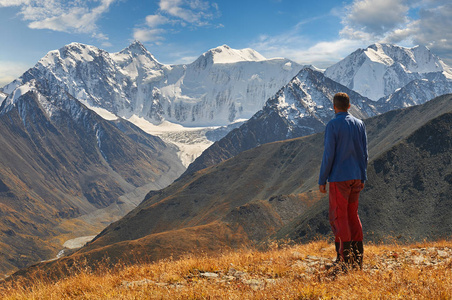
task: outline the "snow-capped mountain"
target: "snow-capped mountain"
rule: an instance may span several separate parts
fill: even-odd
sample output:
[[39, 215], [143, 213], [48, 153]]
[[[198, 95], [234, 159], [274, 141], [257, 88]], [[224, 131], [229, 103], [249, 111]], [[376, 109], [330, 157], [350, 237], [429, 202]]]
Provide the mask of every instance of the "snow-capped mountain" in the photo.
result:
[[274, 59], [268, 60], [252, 49], [234, 50], [225, 45], [208, 51], [191, 64], [185, 65], [166, 65], [159, 63], [139, 42], [135, 42], [119, 53], [110, 54], [95, 47], [76, 43], [70, 44], [58, 50], [50, 52], [20, 78], [2, 89], [6, 93], [10, 93], [17, 87], [34, 78], [46, 78], [53, 85], [59, 85], [79, 100], [91, 106], [98, 106], [122, 117], [129, 118], [135, 115], [156, 124], [166, 121], [191, 126], [214, 126], [227, 125], [238, 119], [249, 118], [264, 105], [265, 101], [292, 78], [302, 67], [288, 59]]
[[[128, 119], [148, 133], [157, 134], [166, 141], [176, 144], [180, 150], [179, 156], [186, 166], [213, 143], [205, 136], [214, 128], [249, 119], [264, 106], [267, 99], [271, 98], [296, 75], [302, 66], [286, 59], [267, 59], [252, 49], [236, 50], [224, 45], [206, 52], [192, 63], [184, 65], [167, 65], [160, 63], [140, 42], [135, 42], [118, 53], [109, 53], [95, 47], [76, 43], [70, 44], [58, 50], [51, 51], [18, 79], [3, 88], [5, 94], [13, 93], [16, 88], [34, 79], [46, 79], [50, 88], [58, 86], [95, 111], [114, 119], [118, 116]], [[440, 94], [452, 92], [452, 74], [449, 67], [424, 47], [406, 48], [384, 44], [375, 44], [363, 50], [359, 49], [340, 62], [327, 69], [325, 75], [372, 100], [379, 101], [361, 108], [369, 115], [377, 111], [383, 112], [391, 109], [423, 103]], [[292, 104], [287, 104], [279, 113], [286, 113], [288, 120], [306, 117]], [[321, 96], [311, 95], [317, 106], [311, 107], [307, 104], [308, 114], [315, 111], [317, 117], [322, 116]]]
[[[325, 70], [326, 76], [375, 101], [388, 96], [412, 81], [426, 79], [431, 81], [433, 77], [439, 83], [436, 85], [446, 84], [452, 80], [452, 70], [439, 58], [430, 52], [430, 50], [424, 46], [418, 46], [411, 48], [406, 48], [388, 44], [374, 44], [365, 49], [358, 49], [344, 59]], [[426, 101], [418, 101], [422, 103]]]
[[452, 93], [452, 81], [442, 80], [433, 80], [421, 79], [419, 80], [414, 80], [410, 82], [405, 86], [397, 90], [389, 96], [381, 98], [378, 102], [382, 113], [388, 111], [411, 106], [423, 104], [428, 101], [440, 95], [448, 94]]
[[215, 64], [224, 63], [234, 63], [244, 61], [263, 61], [267, 59], [256, 51], [249, 48], [237, 50], [238, 49], [233, 49], [226, 45], [224, 45], [213, 49], [212, 49], [202, 55], [203, 59]]
[[326, 124], [334, 115], [332, 100], [334, 95], [338, 92], [346, 92], [352, 98], [352, 105], [350, 112], [357, 117], [364, 118], [378, 114], [378, 104], [371, 100], [324, 76], [322, 72], [307, 67], [301, 70], [294, 78], [267, 101], [265, 106], [239, 128], [232, 131], [223, 138], [204, 151], [188, 168], [184, 174], [189, 174], [232, 157], [241, 152], [266, 143], [313, 134], [324, 130]]
[[131, 121], [147, 132], [161, 136], [165, 141], [174, 143], [179, 147], [181, 160], [188, 166], [202, 151], [212, 144], [205, 136], [207, 127], [226, 126], [234, 122], [248, 119], [265, 104], [266, 100], [272, 96], [298, 73], [302, 66], [287, 59], [267, 59], [252, 49], [235, 50], [225, 45], [208, 51], [189, 65], [163, 65], [138, 41], [118, 53], [109, 53], [95, 47], [76, 43], [72, 43], [58, 50], [51, 51], [18, 79], [3, 88], [3, 92], [9, 94], [22, 85], [34, 79], [46, 79], [50, 88], [58, 86], [95, 111], [103, 110]]

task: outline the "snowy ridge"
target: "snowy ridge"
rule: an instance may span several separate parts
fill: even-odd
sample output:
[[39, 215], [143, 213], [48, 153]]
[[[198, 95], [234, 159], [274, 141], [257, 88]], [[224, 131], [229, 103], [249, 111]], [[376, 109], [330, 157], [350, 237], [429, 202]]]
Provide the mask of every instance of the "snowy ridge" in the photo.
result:
[[35, 80], [33, 80], [29, 82], [20, 86], [13, 90], [11, 94], [4, 99], [4, 105], [0, 114], [5, 113], [11, 110], [15, 105], [19, 98], [29, 92], [36, 92]]
[[[322, 72], [309, 68], [305, 68], [285, 86], [272, 98], [267, 101], [266, 108], [270, 108], [277, 112], [293, 129], [297, 127], [309, 128], [309, 122], [305, 121], [310, 118], [316, 125], [318, 122], [325, 124], [333, 117], [334, 113], [332, 105], [332, 100], [335, 93], [340, 92], [347, 92], [353, 100], [352, 103], [351, 113], [360, 118], [364, 118], [378, 114], [378, 110], [374, 107], [370, 105], [372, 101], [325, 77]], [[313, 125], [312, 133], [316, 130]]]
[[383, 97], [387, 96], [406, 85], [413, 80], [428, 79], [432, 76], [431, 73], [436, 73], [440, 74], [443, 80], [447, 80], [452, 79], [452, 73], [450, 68], [440, 59], [431, 53], [427, 47], [423, 46], [418, 46], [411, 48], [407, 48], [386, 44], [374, 44], [365, 49], [360, 49], [351, 54], [341, 61], [325, 70], [325, 75], [334, 80], [342, 84], [375, 101]]
[[233, 49], [226, 45], [221, 46], [209, 51], [212, 55], [213, 63], [233, 63], [243, 61], [262, 61], [267, 59], [256, 51], [252, 49], [248, 48], [239, 50]]
[[146, 50], [142, 44], [136, 41], [128, 47], [120, 52], [111, 54], [112, 59], [114, 60], [119, 67], [119, 70], [124, 76], [129, 78], [133, 81], [139, 81], [144, 82], [157, 79], [163, 76], [163, 65], [158, 62], [153, 55]]
[[263, 56], [251, 49], [234, 50], [225, 45], [208, 51], [202, 55], [193, 63], [186, 65], [162, 65], [145, 48], [140, 42], [136, 41], [120, 52], [111, 54], [92, 46], [76, 43], [72, 43], [58, 50], [51, 51], [32, 68], [25, 73], [17, 80], [5, 87], [4, 92], [9, 93], [22, 84], [36, 78], [44, 78], [49, 81], [50, 86], [59, 86], [89, 107], [100, 107], [118, 116], [128, 119], [134, 115], [141, 117], [155, 124], [159, 124], [164, 121], [181, 124], [185, 126], [225, 126], [238, 119], [248, 119], [265, 104], [266, 99], [274, 95], [278, 89], [289, 81], [302, 67], [296, 63], [285, 59], [266, 60]]
[[423, 79], [418, 80], [413, 80], [404, 87], [397, 90], [392, 94], [379, 100], [379, 102], [383, 104], [383, 108], [382, 112], [402, 108], [423, 104], [428, 101], [440, 95], [452, 93], [452, 81], [436, 82], [438, 81]]
[[[381, 111], [422, 103], [442, 93], [452, 92], [450, 68], [425, 47], [406, 48], [384, 44], [371, 45], [366, 49], [359, 49], [340, 62], [325, 70], [326, 77], [315, 67], [307, 68], [301, 73], [302, 66], [288, 59], [267, 59], [252, 49], [235, 50], [225, 45], [207, 51], [192, 63], [184, 65], [162, 65], [140, 42], [136, 41], [118, 53], [109, 53], [93, 46], [72, 43], [58, 50], [51, 51], [18, 79], [3, 88], [3, 92], [10, 95], [1, 101], [13, 102], [17, 97], [27, 92], [33, 80], [38, 80], [47, 86], [50, 95], [67, 94], [70, 100], [63, 102], [74, 117], [78, 118], [79, 106], [83, 104], [107, 120], [128, 119], [149, 133], [160, 135], [165, 141], [175, 143], [181, 151], [180, 156], [186, 165], [212, 143], [204, 134], [218, 127], [226, 126], [239, 120], [249, 119], [263, 107], [278, 104], [277, 113], [291, 125], [309, 127], [303, 119], [316, 120], [322, 123], [332, 116], [331, 101], [333, 94], [347, 87], [347, 91], [357, 91], [353, 98], [358, 100], [354, 105], [358, 117], [372, 116]], [[50, 118], [54, 116], [60, 106], [42, 99], [41, 106]], [[178, 124], [181, 128], [169, 127], [162, 133], [163, 124]], [[287, 90], [280, 90], [298, 74]], [[401, 99], [401, 94], [410, 99]], [[429, 89], [422, 92], [421, 87]]]
[[291, 81], [280, 89], [273, 97], [269, 98], [264, 107], [238, 128], [229, 132], [226, 136], [204, 151], [187, 169], [185, 175], [192, 173], [223, 161], [251, 148], [267, 143], [304, 136], [324, 131], [326, 123], [334, 116], [332, 101], [334, 96], [337, 92], [347, 92], [353, 100], [350, 112], [355, 116], [362, 119], [379, 114], [373, 101], [324, 76], [322, 72], [309, 68], [303, 68]]
[[[145, 48], [142, 44], [136, 41], [120, 52], [111, 54], [95, 47], [78, 43], [72, 43], [58, 50], [51, 51], [36, 64], [19, 78], [4, 88], [5, 93], [10, 93], [19, 88], [18, 94], [23, 92], [20, 86], [36, 79], [45, 81], [51, 94], [65, 92], [74, 97], [73, 101], [80, 102], [107, 120], [114, 120], [120, 117], [134, 121], [140, 118], [155, 125], [168, 123], [179, 124], [187, 128], [208, 127], [180, 132], [180, 128], [159, 135], [166, 141], [174, 143], [181, 149], [180, 156], [186, 166], [213, 142], [205, 137], [205, 133], [219, 126], [225, 126], [237, 120], [247, 119], [264, 106], [266, 100], [275, 94], [279, 88], [287, 83], [302, 68], [298, 64], [286, 59], [265, 60], [263, 56], [250, 49], [237, 50], [224, 46], [210, 50], [189, 65], [165, 65], [160, 63]], [[55, 115], [55, 107], [42, 104], [49, 118]], [[157, 132], [145, 130], [153, 135]], [[77, 110], [70, 109], [75, 115]]]

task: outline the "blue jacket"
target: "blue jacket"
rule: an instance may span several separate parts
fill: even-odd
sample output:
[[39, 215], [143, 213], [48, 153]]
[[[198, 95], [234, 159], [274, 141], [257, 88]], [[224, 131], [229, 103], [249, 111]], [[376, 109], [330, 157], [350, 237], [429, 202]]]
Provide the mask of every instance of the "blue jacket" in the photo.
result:
[[325, 132], [324, 147], [324, 151], [319, 178], [319, 185], [323, 185], [327, 182], [337, 182], [351, 180], [361, 180], [364, 182], [367, 178], [367, 163], [368, 159], [367, 140], [367, 136], [364, 123], [347, 112], [339, 112], [333, 119], [328, 122]]

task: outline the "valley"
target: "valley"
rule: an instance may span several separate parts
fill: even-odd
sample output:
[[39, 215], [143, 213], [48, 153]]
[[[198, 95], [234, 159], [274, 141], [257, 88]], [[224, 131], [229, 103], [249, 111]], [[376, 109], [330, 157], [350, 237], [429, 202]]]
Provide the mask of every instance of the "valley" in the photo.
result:
[[[225, 45], [209, 50], [187, 65], [163, 65], [138, 41], [118, 53], [110, 53], [92, 46], [74, 43], [50, 52], [20, 77], [0, 90], [1, 151], [0, 192], [1, 235], [0, 239], [1, 271], [5, 274], [57, 256], [64, 249], [68, 250], [60, 260], [86, 259], [90, 263], [108, 255], [112, 261], [124, 260], [132, 263], [135, 253], [145, 253], [152, 260], [182, 256], [187, 250], [213, 252], [226, 248], [235, 249], [260, 245], [270, 238], [306, 241], [330, 231], [325, 221], [325, 199], [317, 193], [316, 185], [324, 126], [333, 115], [331, 100], [336, 91], [348, 92], [354, 102], [351, 112], [365, 121], [369, 131], [370, 155], [369, 175], [375, 177], [363, 194], [363, 217], [373, 240], [384, 240], [387, 233], [396, 234], [403, 240], [444, 237], [441, 227], [449, 229], [448, 212], [438, 212], [447, 204], [449, 164], [448, 143], [438, 141], [448, 136], [450, 96], [437, 97], [452, 92], [451, 69], [424, 47], [406, 48], [385, 44], [377, 44], [358, 50], [326, 71], [300, 65], [287, 59], [267, 59], [252, 49], [235, 50]], [[385, 71], [379, 90], [354, 89], [350, 82], [362, 83], [353, 76], [365, 76], [377, 69]], [[429, 212], [424, 212], [412, 202], [412, 198], [430, 200]], [[390, 203], [385, 209], [377, 209], [380, 188]], [[96, 237], [80, 250], [75, 238]], [[429, 189], [429, 177], [444, 184], [444, 188]], [[337, 82], [331, 79], [349, 73], [348, 81]], [[411, 210], [408, 219], [395, 212]], [[409, 223], [413, 218], [428, 226], [419, 226]], [[433, 149], [422, 143], [424, 137], [430, 140]], [[44, 264], [44, 268], [53, 269], [55, 261]], [[387, 185], [398, 177], [396, 186]], [[375, 221], [373, 211], [381, 218]]]

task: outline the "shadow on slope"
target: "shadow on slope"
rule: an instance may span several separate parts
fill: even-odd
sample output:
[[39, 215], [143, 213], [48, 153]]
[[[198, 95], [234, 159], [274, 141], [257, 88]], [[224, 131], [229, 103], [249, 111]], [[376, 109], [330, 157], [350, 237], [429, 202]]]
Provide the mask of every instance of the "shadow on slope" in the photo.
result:
[[[165, 189], [152, 193], [135, 209], [122, 219], [110, 225], [94, 240], [71, 257], [64, 259], [84, 258], [93, 263], [101, 257], [107, 256], [112, 261], [123, 259], [133, 262], [136, 258], [133, 253], [138, 250], [151, 260], [180, 255], [192, 251], [214, 251], [223, 247], [234, 248], [259, 244], [271, 238], [289, 238], [299, 241], [307, 241], [318, 235], [330, 234], [327, 213], [327, 198], [318, 192], [318, 174], [323, 148], [323, 133], [301, 138], [266, 144], [244, 152], [220, 164], [183, 177]], [[452, 170], [451, 158], [452, 122], [452, 96], [448, 95], [433, 100], [423, 105], [392, 112], [366, 120], [370, 148], [369, 179], [361, 198], [361, 215], [367, 239], [379, 240], [392, 234], [414, 239], [435, 239], [449, 234], [452, 222], [449, 196]]]
[[8, 106], [5, 100], [0, 107], [0, 271], [6, 273], [42, 260], [54, 258], [63, 247], [64, 241], [76, 237], [96, 234], [108, 224], [115, 221], [136, 206], [146, 192], [139, 189], [158, 189], [167, 185], [184, 170], [176, 154], [177, 150], [167, 145], [160, 139], [147, 134], [125, 121], [106, 121], [61, 89], [51, 94], [44, 83], [36, 84], [36, 89], [21, 96]]
[[[450, 237], [452, 230], [452, 201], [450, 196], [452, 189], [452, 96], [446, 95], [430, 101], [424, 105], [387, 113], [381, 116], [366, 121], [370, 142], [370, 159], [368, 169], [368, 182], [361, 194], [360, 203], [360, 215], [366, 239], [375, 241], [397, 239], [404, 241], [420, 241], [424, 239], [430, 240]], [[279, 231], [275, 238], [288, 238], [301, 241], [307, 241], [319, 234], [325, 234], [325, 228], [329, 227], [328, 222], [328, 201], [324, 199]]]

